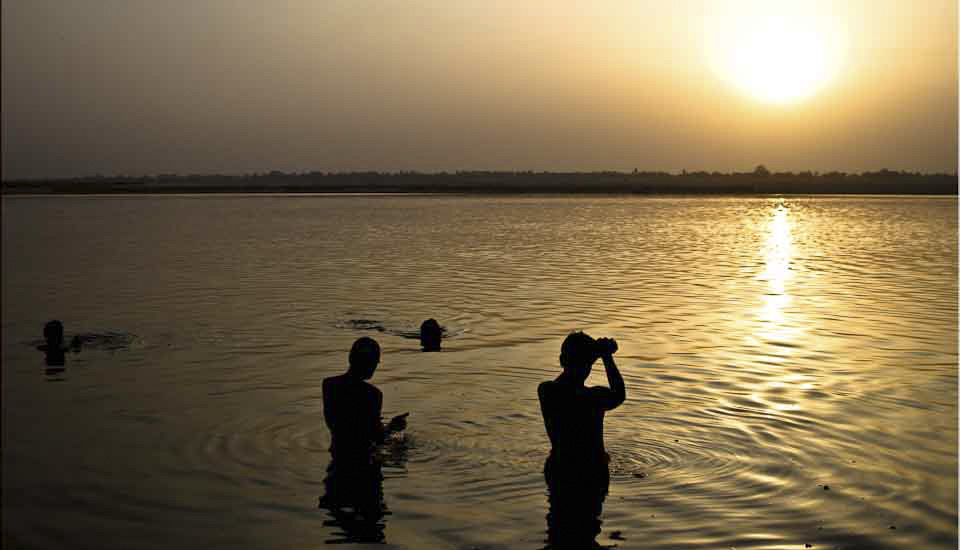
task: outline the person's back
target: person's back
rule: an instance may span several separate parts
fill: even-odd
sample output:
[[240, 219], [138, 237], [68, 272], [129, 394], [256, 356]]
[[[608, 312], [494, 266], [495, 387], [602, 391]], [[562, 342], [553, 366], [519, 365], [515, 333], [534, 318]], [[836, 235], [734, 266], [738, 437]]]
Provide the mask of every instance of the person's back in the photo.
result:
[[590, 388], [554, 381], [542, 382], [538, 390], [542, 411], [552, 447], [551, 454], [555, 460], [577, 464], [599, 460], [606, 462], [606, 456], [603, 440], [603, 422], [605, 410]]
[[382, 393], [370, 383], [347, 374], [326, 378], [322, 383], [325, 421], [331, 433], [331, 451], [334, 455], [362, 453], [369, 452], [371, 446], [379, 441], [381, 429], [380, 415], [382, 406]]
[[374, 445], [381, 443], [388, 433], [403, 430], [406, 426], [404, 414], [393, 419], [386, 428], [381, 421], [382, 402], [383, 398], [379, 389], [366, 381], [372, 376], [379, 362], [380, 352], [379, 346], [373, 339], [364, 337], [357, 340], [350, 351], [348, 371], [344, 374], [324, 379], [322, 384], [324, 419], [331, 433], [331, 453], [335, 462], [342, 457], [349, 457], [353, 463], [361, 456], [369, 455]]

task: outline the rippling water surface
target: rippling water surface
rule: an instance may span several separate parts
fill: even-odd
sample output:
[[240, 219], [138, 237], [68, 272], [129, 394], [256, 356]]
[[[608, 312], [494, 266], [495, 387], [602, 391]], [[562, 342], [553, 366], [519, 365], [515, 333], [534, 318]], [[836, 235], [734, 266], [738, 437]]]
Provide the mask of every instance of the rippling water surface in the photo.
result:
[[[308, 548], [350, 538], [350, 531], [317, 506], [329, 457], [320, 401], [320, 380], [344, 370], [350, 343], [362, 334], [376, 337], [385, 352], [374, 381], [385, 393], [385, 414], [410, 412], [407, 438], [389, 447], [382, 486], [388, 514], [379, 522], [387, 546], [399, 548], [543, 548], [547, 499], [542, 469], [548, 448], [536, 397], [536, 384], [557, 375], [560, 341], [572, 328], [618, 339], [627, 403], [606, 416], [606, 441], [612, 457], [610, 491], [603, 505], [601, 544], [629, 548], [955, 548], [957, 540], [957, 207], [956, 198], [864, 197], [725, 198], [357, 196], [4, 197], [2, 289], [3, 529], [24, 548]], [[61, 372], [50, 374], [34, 347], [51, 317], [88, 341]], [[412, 336], [426, 317], [436, 317], [448, 330], [442, 353], [420, 354]], [[603, 384], [603, 369], [594, 369], [591, 383]]]

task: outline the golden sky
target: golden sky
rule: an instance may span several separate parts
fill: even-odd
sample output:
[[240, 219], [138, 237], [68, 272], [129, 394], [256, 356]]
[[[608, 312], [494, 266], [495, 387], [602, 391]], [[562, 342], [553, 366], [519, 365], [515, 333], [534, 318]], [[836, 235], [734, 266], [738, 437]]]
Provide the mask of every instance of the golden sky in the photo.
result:
[[955, 172], [957, 165], [957, 2], [942, 0], [790, 0], [510, 1], [166, 0], [3, 0], [2, 5], [2, 169], [4, 178], [112, 174], [377, 170], [748, 170], [761, 163], [775, 170], [863, 171], [881, 168]]

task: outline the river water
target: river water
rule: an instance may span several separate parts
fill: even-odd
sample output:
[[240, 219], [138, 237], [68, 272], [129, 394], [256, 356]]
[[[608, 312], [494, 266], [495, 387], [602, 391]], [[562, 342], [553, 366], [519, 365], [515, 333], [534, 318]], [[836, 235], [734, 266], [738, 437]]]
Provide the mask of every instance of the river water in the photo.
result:
[[[560, 342], [572, 329], [617, 339], [628, 400], [606, 416], [606, 445], [611, 456], [609, 493], [602, 505], [600, 545], [642, 549], [955, 548], [957, 541], [957, 199], [952, 197], [730, 197], [212, 196], [5, 197], [2, 214], [2, 524], [10, 546], [29, 548], [317, 548], [329, 542], [385, 542], [388, 548], [544, 548], [548, 502], [542, 467], [549, 448], [537, 403], [537, 383], [557, 376]], [[383, 449], [383, 513], [372, 526], [318, 507], [330, 454], [321, 403], [321, 380], [344, 370], [352, 340], [372, 335], [384, 350], [374, 382], [383, 392], [385, 415], [410, 411], [408, 432]], [[86, 341], [80, 352], [67, 354], [65, 369], [48, 369], [37, 349], [45, 321], [55, 318]], [[443, 352], [423, 354], [411, 336], [428, 316], [446, 328]], [[606, 384], [602, 368], [595, 368], [589, 384]]]

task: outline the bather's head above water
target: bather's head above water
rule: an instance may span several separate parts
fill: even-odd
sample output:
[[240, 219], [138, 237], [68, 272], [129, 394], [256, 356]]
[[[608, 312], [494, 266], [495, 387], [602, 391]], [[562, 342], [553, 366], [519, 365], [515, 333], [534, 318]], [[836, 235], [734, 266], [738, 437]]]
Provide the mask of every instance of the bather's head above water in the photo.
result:
[[366, 380], [372, 377], [378, 365], [380, 358], [380, 346], [374, 339], [367, 337], [361, 337], [354, 342], [349, 354], [349, 366], [348, 373], [358, 377], [361, 379]]
[[58, 320], [51, 320], [45, 324], [43, 331], [44, 337], [48, 346], [53, 347], [62, 347], [64, 335], [64, 330], [62, 322]]
[[438, 322], [434, 318], [426, 319], [421, 325], [420, 330], [420, 341], [423, 351], [439, 351], [441, 348], [442, 330]]
[[560, 362], [565, 374], [580, 382], [585, 381], [589, 376], [593, 364], [598, 357], [596, 340], [583, 332], [579, 331], [568, 334], [561, 346]]

